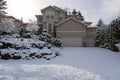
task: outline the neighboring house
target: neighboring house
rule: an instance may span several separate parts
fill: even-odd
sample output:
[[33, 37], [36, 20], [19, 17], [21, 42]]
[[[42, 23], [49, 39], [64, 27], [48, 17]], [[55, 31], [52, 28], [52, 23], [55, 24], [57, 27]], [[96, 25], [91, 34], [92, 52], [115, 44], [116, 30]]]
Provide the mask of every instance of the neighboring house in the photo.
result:
[[63, 46], [68, 46], [72, 47], [73, 46], [75, 47], [80, 46], [78, 47], [87, 46], [95, 46], [96, 40], [95, 42], [96, 36], [96, 27], [89, 27], [91, 23], [92, 22], [85, 22], [83, 18], [83, 17], [80, 12], [76, 15], [77, 14], [67, 15], [67, 13], [64, 9], [63, 11], [62, 9], [55, 6], [49, 6], [41, 10], [42, 14], [43, 15], [36, 15], [37, 21], [38, 24], [41, 29], [45, 28], [46, 30], [47, 28], [48, 33], [49, 33], [53, 36], [59, 38], [63, 41]]
[[15, 23], [14, 24], [18, 26], [22, 24], [23, 22], [21, 20], [14, 18], [16, 17], [10, 16], [6, 16], [3, 18], [8, 18], [6, 19], [11, 20]]

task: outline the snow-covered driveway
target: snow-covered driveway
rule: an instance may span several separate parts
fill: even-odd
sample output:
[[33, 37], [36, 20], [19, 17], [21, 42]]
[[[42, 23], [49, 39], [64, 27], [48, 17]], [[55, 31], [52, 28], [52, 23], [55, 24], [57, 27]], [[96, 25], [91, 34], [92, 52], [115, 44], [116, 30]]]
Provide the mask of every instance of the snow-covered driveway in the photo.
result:
[[[120, 55], [119, 53], [110, 51], [110, 50], [98, 48], [81, 48], [73, 47], [75, 48], [69, 47], [68, 47], [66, 48], [61, 49], [61, 55], [57, 57], [50, 60], [41, 59], [29, 60], [7, 60], [9, 61], [4, 60], [0, 60], [0, 80], [6, 80], [5, 77], [7, 76], [7, 75], [11, 77], [11, 78], [11, 80], [14, 80], [12, 78], [11, 76], [18, 76], [18, 78], [22, 75], [29, 77], [28, 79], [23, 79], [23, 80], [41, 80], [43, 80], [39, 78], [41, 77], [38, 75], [38, 73], [40, 74], [43, 71], [39, 69], [41, 67], [39, 66], [48, 65], [55, 65], [55, 67], [52, 69], [56, 69], [56, 66], [62, 65], [63, 66], [58, 67], [57, 66], [58, 70], [62, 68], [60, 67], [64, 67], [63, 65], [67, 65], [67, 67], [72, 66], [72, 68], [83, 70], [88, 71], [94, 74], [99, 75], [102, 79], [103, 80], [120, 80]], [[56, 79], [56, 75], [55, 75], [53, 80], [66, 80], [71, 79], [67, 78], [63, 79], [59, 77], [60, 78]], [[23, 69], [27, 71], [31, 71], [30, 73], [26, 72], [22, 72]], [[71, 80], [75, 80], [74, 78]], [[10, 80], [10, 77], [9, 79], [6, 79], [9, 80]], [[50, 77], [50, 76], [51, 75], [47, 76]], [[39, 77], [36, 77], [36, 76], [39, 76]], [[68, 67], [67, 69], [69, 70]], [[16, 75], [14, 74], [17, 73]], [[15, 79], [18, 80], [20, 79]], [[53, 79], [48, 79], [51, 80]], [[92, 80], [94, 79], [89, 79]], [[27, 65], [27, 69], [26, 67]], [[47, 72], [46, 70], [45, 72]], [[73, 71], [72, 73], [74, 73]], [[85, 80], [84, 78], [83, 80]], [[21, 78], [22, 79], [22, 76]]]

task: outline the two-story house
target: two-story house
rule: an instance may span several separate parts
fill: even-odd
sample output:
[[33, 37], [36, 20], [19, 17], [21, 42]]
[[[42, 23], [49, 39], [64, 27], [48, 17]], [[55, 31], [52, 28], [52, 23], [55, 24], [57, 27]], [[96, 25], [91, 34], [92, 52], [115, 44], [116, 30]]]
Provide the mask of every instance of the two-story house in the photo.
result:
[[36, 15], [37, 21], [37, 23], [41, 29], [42, 31], [42, 29], [46, 29], [48, 33], [49, 33], [53, 36], [59, 38], [63, 41], [63, 45], [66, 46], [76, 46], [74, 47], [80, 46], [78, 47], [87, 46], [95, 46], [96, 32], [96, 28], [94, 27], [89, 27], [91, 23], [92, 22], [88, 22], [84, 21], [84, 19], [80, 12], [74, 14], [74, 13], [71, 15], [67, 15], [67, 12], [64, 10], [58, 7], [54, 6], [49, 6], [41, 10], [42, 14], [43, 15]]

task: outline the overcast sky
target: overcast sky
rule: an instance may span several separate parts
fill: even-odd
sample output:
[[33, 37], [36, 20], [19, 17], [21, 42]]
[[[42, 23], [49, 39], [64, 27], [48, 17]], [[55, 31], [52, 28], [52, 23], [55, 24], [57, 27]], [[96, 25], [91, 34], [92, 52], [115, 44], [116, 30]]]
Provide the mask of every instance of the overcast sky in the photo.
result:
[[102, 18], [105, 23], [109, 23], [112, 19], [114, 19], [120, 15], [120, 0], [6, 0], [7, 2], [8, 7], [7, 11], [8, 15], [10, 15], [15, 16], [15, 17], [20, 19], [21, 17], [26, 22], [30, 19], [34, 19], [35, 21], [35, 17], [36, 13], [37, 15], [41, 14], [40, 11], [41, 9], [50, 5], [55, 5], [59, 7], [64, 9], [65, 7], [70, 8], [71, 12], [74, 9], [78, 10], [76, 11], [81, 11], [81, 12], [84, 17], [86, 21], [90, 21], [94, 23], [92, 24], [95, 25], [98, 21], [98, 19]]

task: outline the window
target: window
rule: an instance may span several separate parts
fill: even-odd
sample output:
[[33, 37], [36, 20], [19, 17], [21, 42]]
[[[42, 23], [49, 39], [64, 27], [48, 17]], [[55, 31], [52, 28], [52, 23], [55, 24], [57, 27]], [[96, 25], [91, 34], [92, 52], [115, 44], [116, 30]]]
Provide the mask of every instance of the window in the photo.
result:
[[48, 15], [46, 15], [46, 19], [50, 19], [50, 16]]
[[61, 21], [63, 18], [63, 13], [59, 13], [59, 20]]
[[53, 23], [48, 23], [47, 26], [47, 31], [49, 32], [53, 32]]
[[55, 12], [53, 11], [46, 11], [46, 19], [50, 19], [53, 20], [54, 18]]
[[52, 24], [50, 22], [48, 25], [48, 32], [52, 32]]
[[51, 17], [52, 21], [54, 18], [53, 14]]
[[38, 18], [38, 22], [42, 22], [42, 16], [41, 16], [39, 17]]

